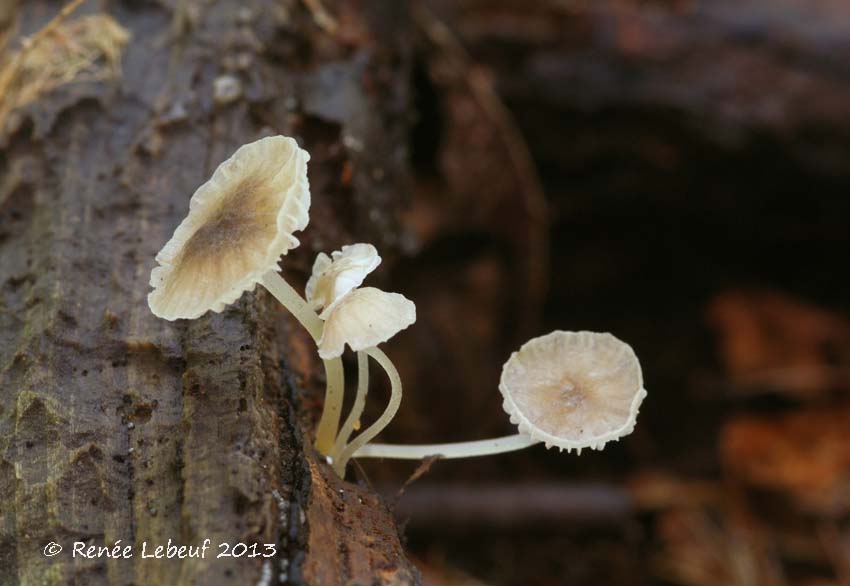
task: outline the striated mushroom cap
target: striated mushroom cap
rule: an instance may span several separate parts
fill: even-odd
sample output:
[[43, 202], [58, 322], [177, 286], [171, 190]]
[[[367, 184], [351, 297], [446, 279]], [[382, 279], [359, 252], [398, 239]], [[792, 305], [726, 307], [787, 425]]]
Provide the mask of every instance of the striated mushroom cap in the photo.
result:
[[323, 334], [318, 345], [320, 358], [327, 359], [338, 357], [343, 353], [346, 343], [355, 351], [364, 350], [384, 342], [415, 322], [416, 318], [415, 304], [400, 294], [385, 292], [375, 288], [367, 287], [354, 290], [341, 298], [325, 320]]
[[520, 432], [545, 443], [547, 447], [558, 446], [561, 450], [602, 449], [608, 441], [615, 440], [632, 432], [641, 402], [646, 395], [639, 361], [630, 346], [607, 333], [556, 331], [529, 341], [511, 356], [503, 368], [500, 384], [504, 408]]
[[323, 253], [318, 254], [313, 266], [312, 274], [307, 283], [305, 291], [307, 300], [316, 311], [324, 308], [320, 316], [323, 320], [327, 317], [338, 302], [350, 291], [360, 286], [367, 275], [380, 265], [381, 258], [373, 245], [366, 243], [360, 243], [343, 246], [340, 251], [334, 251], [331, 257]]
[[307, 174], [308, 153], [299, 147], [293, 138], [274, 135], [241, 147], [217, 168], [210, 179], [196, 190], [190, 201], [188, 214], [156, 257], [159, 265], [152, 270], [150, 284], [154, 289], [148, 296], [149, 307], [156, 316], [169, 320], [197, 318], [209, 310], [219, 312], [256, 284], [266, 272], [278, 269], [279, 257], [300, 244], [292, 233], [305, 229], [309, 220], [310, 195]]

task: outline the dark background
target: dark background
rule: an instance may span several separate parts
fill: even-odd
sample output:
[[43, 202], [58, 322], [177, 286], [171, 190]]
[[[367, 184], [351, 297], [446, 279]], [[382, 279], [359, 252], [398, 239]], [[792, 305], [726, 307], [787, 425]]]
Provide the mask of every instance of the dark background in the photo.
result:
[[[850, 536], [846, 525], [850, 491], [850, 402], [850, 332], [847, 264], [850, 236], [850, 7], [847, 3], [751, 0], [744, 2], [465, 2], [431, 2], [417, 14], [417, 65], [413, 74], [418, 117], [414, 130], [415, 190], [406, 222], [405, 254], [382, 267], [380, 275], [418, 304], [419, 322], [387, 347], [405, 380], [405, 401], [382, 441], [421, 443], [471, 440], [512, 433], [496, 386], [502, 363], [526, 339], [555, 329], [609, 331], [632, 345], [640, 358], [649, 394], [632, 435], [602, 451], [568, 455], [535, 447], [522, 452], [466, 461], [438, 462], [398, 500], [396, 511], [427, 584], [553, 585], [558, 584], [850, 584]], [[367, 461], [355, 476], [392, 496], [416, 464]]]

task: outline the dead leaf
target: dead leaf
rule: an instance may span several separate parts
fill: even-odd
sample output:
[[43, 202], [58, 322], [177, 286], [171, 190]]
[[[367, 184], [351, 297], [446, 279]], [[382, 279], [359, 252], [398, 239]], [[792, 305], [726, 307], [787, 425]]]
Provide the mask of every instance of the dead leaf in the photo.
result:
[[850, 416], [850, 406], [827, 410], [809, 411], [773, 417], [749, 417], [735, 419], [726, 424], [721, 433], [720, 445], [721, 457], [728, 471], [737, 479], [753, 487], [789, 493], [806, 508], [820, 512], [850, 512], [850, 444], [847, 433]]
[[719, 334], [721, 359], [735, 387], [745, 392], [769, 391], [811, 398], [835, 389], [850, 390], [850, 323], [843, 317], [782, 294], [765, 291], [732, 290], [715, 297], [708, 310], [709, 321]]

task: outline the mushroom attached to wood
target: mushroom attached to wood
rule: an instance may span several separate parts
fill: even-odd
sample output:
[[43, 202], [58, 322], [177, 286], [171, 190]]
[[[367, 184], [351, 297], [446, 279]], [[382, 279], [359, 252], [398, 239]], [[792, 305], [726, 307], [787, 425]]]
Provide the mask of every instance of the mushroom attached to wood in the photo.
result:
[[189, 203], [189, 213], [156, 257], [159, 265], [152, 270], [150, 284], [154, 288], [147, 298], [152, 312], [163, 319], [194, 319], [209, 311], [220, 312], [265, 278], [268, 273], [277, 274], [279, 257], [300, 244], [293, 233], [303, 230], [309, 222], [310, 195], [307, 174], [308, 155], [291, 137], [273, 136], [242, 146], [216, 169], [211, 178], [196, 190]]
[[[289, 310], [318, 343], [323, 334], [323, 323], [309, 305], [278, 273], [280, 257], [300, 244], [294, 233], [303, 230], [309, 222], [310, 193], [307, 175], [308, 153], [299, 147], [294, 139], [282, 136], [271, 136], [242, 146], [216, 169], [211, 178], [196, 190], [189, 203], [189, 213], [156, 257], [158, 266], [152, 269], [150, 283], [154, 290], [147, 296], [150, 309], [157, 316], [168, 320], [197, 318], [209, 311], [219, 312], [260, 283]], [[341, 360], [335, 358], [325, 361], [328, 395], [341, 394], [344, 384]], [[333, 440], [316, 449], [329, 451]]]
[[641, 403], [646, 396], [639, 361], [630, 346], [607, 333], [556, 331], [529, 341], [510, 357], [503, 368], [500, 384], [504, 408], [519, 431], [517, 435], [478, 441], [444, 444], [416, 445], [367, 444], [354, 453], [353, 458], [374, 457], [420, 459], [429, 456], [456, 458], [486, 455], [516, 450], [542, 442], [548, 447], [556, 446], [562, 450], [602, 449], [606, 443], [629, 434], [634, 428]]
[[[381, 258], [372, 244], [361, 243], [344, 246], [330, 255], [319, 253], [313, 267], [313, 273], [306, 287], [307, 300], [315, 310], [321, 310], [320, 318], [325, 319], [322, 338], [318, 341], [320, 357], [331, 360], [342, 355], [346, 344], [358, 354], [358, 386], [354, 404], [348, 417], [335, 437], [330, 456], [336, 470], [342, 475], [349, 458], [354, 451], [377, 435], [391, 421], [398, 409], [402, 396], [402, 383], [391, 361], [377, 346], [415, 322], [416, 312], [414, 303], [397, 293], [388, 293], [372, 287], [359, 288], [366, 276], [380, 264]], [[348, 440], [353, 430], [359, 423], [368, 390], [368, 357], [373, 358], [386, 372], [391, 382], [391, 395], [387, 407], [378, 419], [349, 444]], [[326, 409], [316, 435], [323, 438], [336, 431], [343, 398], [341, 394], [326, 397]], [[336, 419], [331, 421], [328, 413], [335, 414]]]

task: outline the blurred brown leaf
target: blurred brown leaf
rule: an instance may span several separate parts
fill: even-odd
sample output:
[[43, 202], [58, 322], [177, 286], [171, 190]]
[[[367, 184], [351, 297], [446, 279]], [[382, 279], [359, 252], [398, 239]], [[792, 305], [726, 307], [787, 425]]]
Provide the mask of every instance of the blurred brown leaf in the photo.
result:
[[847, 430], [850, 419], [850, 405], [828, 410], [810, 411], [770, 417], [745, 417], [732, 420], [722, 429], [720, 443], [721, 458], [727, 469], [735, 478], [753, 487], [788, 492], [806, 508], [817, 512], [834, 513], [850, 511], [850, 443], [847, 438]]
[[748, 392], [765, 390], [803, 397], [813, 397], [831, 390], [850, 390], [850, 324], [844, 317], [779, 293], [765, 291], [731, 290], [716, 296], [708, 310], [708, 319], [720, 336], [720, 352], [724, 366], [736, 389]]

